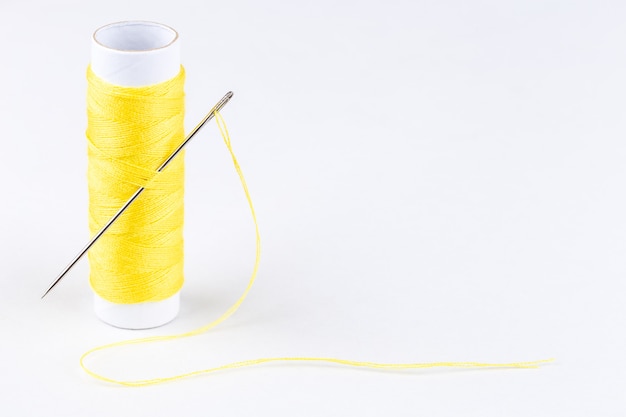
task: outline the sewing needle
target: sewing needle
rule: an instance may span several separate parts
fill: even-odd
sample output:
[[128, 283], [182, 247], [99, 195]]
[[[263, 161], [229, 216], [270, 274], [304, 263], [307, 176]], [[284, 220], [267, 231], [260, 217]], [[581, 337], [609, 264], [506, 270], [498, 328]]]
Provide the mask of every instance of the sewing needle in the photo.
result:
[[[41, 297], [42, 300], [60, 281], [82, 257], [124, 212], [139, 196], [144, 191], [145, 187], [140, 187], [118, 211], [93, 237], [53, 281]], [[233, 96], [234, 94], [231, 90], [221, 99], [187, 136], [183, 141], [159, 167], [156, 172], [162, 172], [167, 166], [180, 152], [200, 129], [209, 121], [214, 117], [216, 112], [220, 111]]]

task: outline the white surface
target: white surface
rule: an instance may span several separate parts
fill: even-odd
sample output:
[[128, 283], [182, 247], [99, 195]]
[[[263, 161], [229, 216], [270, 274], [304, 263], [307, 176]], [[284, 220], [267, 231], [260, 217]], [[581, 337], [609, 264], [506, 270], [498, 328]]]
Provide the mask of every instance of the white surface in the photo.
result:
[[[449, 1], [187, 2], [61, 2], [3, 2], [0, 11], [2, 140], [0, 227], [0, 328], [0, 415], [134, 416], [209, 415], [248, 416], [386, 415], [415, 416], [625, 416], [625, 382], [626, 170], [625, 77], [626, 4], [618, 1]], [[143, 389], [123, 389], [92, 381], [78, 368], [78, 357], [92, 346], [140, 335], [157, 335], [189, 330], [218, 316], [242, 292], [253, 262], [254, 236], [246, 205], [230, 161], [215, 127], [209, 125], [187, 150], [186, 281], [179, 318], [162, 328], [137, 333], [116, 329], [99, 322], [92, 313], [85, 261], [43, 302], [38, 295], [88, 238], [85, 166], [85, 68], [89, 59], [89, 36], [100, 24], [127, 19], [157, 20], [176, 28], [183, 42], [182, 60], [187, 70], [187, 125], [188, 129], [230, 88], [236, 95], [223, 112], [257, 207], [264, 248], [259, 280], [239, 312], [210, 334], [176, 343], [138, 348], [101, 357], [95, 364], [117, 376], [142, 377], [268, 355], [324, 355], [382, 361], [480, 360], [503, 361], [556, 357], [557, 362], [540, 370], [370, 372], [327, 366], [269, 365]]]
[[[156, 84], [171, 79], [180, 72], [180, 44], [178, 35], [174, 29], [160, 23], [140, 21], [125, 21], [112, 23], [97, 29], [92, 36], [91, 55], [91, 68], [95, 74], [111, 84], [134, 87]], [[157, 327], [170, 322], [178, 315], [180, 303], [180, 291], [167, 299], [157, 302], [148, 302], [133, 304], [116, 304], [102, 298], [94, 293], [94, 311], [101, 320], [114, 326], [129, 329], [144, 329]]]

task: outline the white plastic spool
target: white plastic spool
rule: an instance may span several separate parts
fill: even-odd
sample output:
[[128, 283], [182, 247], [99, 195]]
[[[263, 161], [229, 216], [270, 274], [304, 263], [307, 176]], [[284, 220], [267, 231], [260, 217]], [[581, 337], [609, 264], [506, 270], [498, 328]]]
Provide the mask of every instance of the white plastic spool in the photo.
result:
[[[156, 84], [175, 77], [180, 72], [180, 48], [177, 31], [160, 23], [141, 21], [127, 21], [109, 24], [96, 30], [92, 38], [91, 59], [91, 69], [99, 77], [111, 84], [134, 87]], [[118, 304], [112, 303], [95, 294], [94, 301], [94, 309], [97, 316], [104, 322], [116, 327], [131, 329], [143, 329], [161, 326], [173, 320], [178, 313], [180, 302], [180, 292], [162, 301], [131, 304]]]

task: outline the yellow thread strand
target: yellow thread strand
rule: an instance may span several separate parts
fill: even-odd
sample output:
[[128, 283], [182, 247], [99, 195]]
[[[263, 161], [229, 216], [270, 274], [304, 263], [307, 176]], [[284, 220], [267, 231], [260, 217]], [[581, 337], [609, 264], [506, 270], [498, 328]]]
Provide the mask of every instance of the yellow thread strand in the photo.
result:
[[245, 299], [255, 281], [259, 267], [261, 251], [261, 242], [258, 224], [252, 200], [242, 171], [233, 150], [228, 130], [221, 115], [216, 113], [215, 118], [225, 144], [230, 154], [244, 191], [254, 223], [256, 236], [256, 255], [252, 274], [244, 291], [237, 301], [218, 318], [210, 323], [191, 331], [175, 335], [150, 337], [135, 339], [113, 343], [91, 349], [81, 357], [80, 364], [85, 372], [96, 379], [113, 384], [136, 387], [154, 385], [206, 374], [238, 368], [254, 366], [274, 362], [291, 362], [328, 363], [346, 366], [383, 370], [404, 370], [434, 368], [536, 368], [543, 364], [553, 361], [552, 359], [523, 362], [500, 363], [464, 362], [399, 363], [384, 363], [361, 361], [324, 357], [286, 357], [260, 358], [235, 362], [215, 367], [169, 376], [140, 380], [120, 380], [102, 375], [88, 368], [85, 361], [89, 356], [97, 352], [123, 346], [163, 341], [169, 341], [198, 335], [204, 333], [220, 324], [232, 315], [239, 307]]
[[98, 231], [139, 187], [145, 187], [145, 191], [126, 211], [89, 252], [91, 286], [100, 297], [117, 304], [125, 304], [164, 300], [178, 292], [183, 284], [183, 227], [184, 161], [181, 154], [162, 172], [157, 173], [156, 169], [184, 138], [184, 68], [177, 76], [165, 82], [144, 87], [123, 87], [110, 84], [99, 78], [88, 68], [87, 72], [88, 90], [87, 101], [88, 123], [87, 132], [88, 150], [89, 224], [92, 235]]

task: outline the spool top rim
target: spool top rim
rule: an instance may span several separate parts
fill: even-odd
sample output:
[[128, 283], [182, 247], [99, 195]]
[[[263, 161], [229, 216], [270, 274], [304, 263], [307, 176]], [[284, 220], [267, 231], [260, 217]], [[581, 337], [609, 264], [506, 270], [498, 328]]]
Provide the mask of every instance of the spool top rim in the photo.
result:
[[103, 48], [123, 53], [143, 53], [165, 49], [175, 43], [179, 37], [178, 32], [169, 26], [160, 23], [149, 21], [133, 20], [131, 21], [121, 21], [108, 24], [97, 29], [93, 34], [92, 38], [95, 43]]

